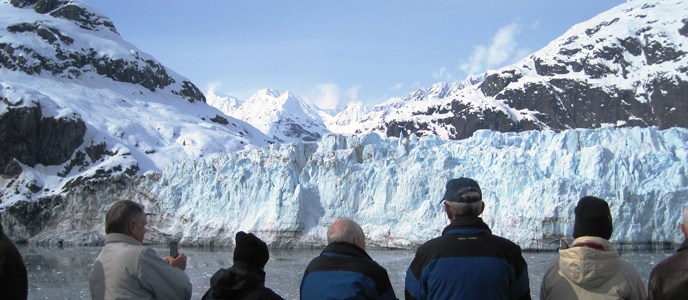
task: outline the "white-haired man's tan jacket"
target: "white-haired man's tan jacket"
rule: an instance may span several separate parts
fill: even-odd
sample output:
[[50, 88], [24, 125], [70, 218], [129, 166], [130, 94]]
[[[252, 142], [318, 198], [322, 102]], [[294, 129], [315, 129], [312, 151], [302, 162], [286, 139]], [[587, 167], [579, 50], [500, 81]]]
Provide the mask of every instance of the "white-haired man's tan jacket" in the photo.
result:
[[110, 233], [105, 236], [105, 245], [95, 262], [91, 273], [89, 283], [92, 299], [191, 299], [192, 285], [187, 275], [181, 269], [171, 266], [158, 256], [153, 249], [144, 245], [132, 237], [124, 234]]

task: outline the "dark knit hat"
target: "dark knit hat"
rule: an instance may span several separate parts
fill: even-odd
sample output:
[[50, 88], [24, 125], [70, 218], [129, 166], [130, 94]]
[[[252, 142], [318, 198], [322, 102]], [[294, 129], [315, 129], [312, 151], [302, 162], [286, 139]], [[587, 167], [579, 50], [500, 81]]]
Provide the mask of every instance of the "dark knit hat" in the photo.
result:
[[[449, 180], [446, 185], [446, 190], [444, 196], [442, 200], [453, 202], [474, 202], [482, 200], [482, 193], [480, 188], [477, 182], [469, 178], [462, 177]], [[463, 193], [464, 194], [468, 192], [477, 192], [480, 197], [466, 200], [462, 198]]]
[[575, 209], [575, 220], [573, 232], [573, 237], [576, 238], [583, 236], [593, 236], [606, 239], [610, 239], [612, 234], [613, 228], [611, 215], [609, 206], [607, 202], [599, 198], [591, 196], [586, 196], [580, 199]]
[[246, 233], [240, 230], [235, 237], [235, 247], [233, 257], [234, 262], [241, 261], [252, 265], [262, 269], [269, 260], [269, 253], [267, 244], [251, 233]]

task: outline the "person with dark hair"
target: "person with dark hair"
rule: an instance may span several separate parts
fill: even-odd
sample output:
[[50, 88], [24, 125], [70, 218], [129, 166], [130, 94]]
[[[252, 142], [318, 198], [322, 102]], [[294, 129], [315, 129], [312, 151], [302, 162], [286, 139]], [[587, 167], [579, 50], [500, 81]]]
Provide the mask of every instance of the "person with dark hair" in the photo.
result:
[[542, 281], [540, 295], [541, 299], [646, 299], [646, 292], [642, 280], [634, 266], [630, 263], [620, 258], [620, 254], [614, 250], [612, 245], [609, 241], [613, 231], [613, 225], [609, 206], [607, 202], [599, 198], [591, 196], [586, 196], [580, 199], [575, 209], [575, 217], [573, 233], [574, 240], [571, 247], [563, 246], [559, 253], [559, 258], [546, 273]]
[[527, 264], [522, 255], [521, 248], [510, 240], [492, 234], [488, 225], [480, 218], [485, 206], [483, 201], [481, 188], [475, 180], [462, 177], [448, 180], [443, 200], [444, 210], [451, 223], [444, 229], [441, 236], [428, 241], [419, 247], [413, 260], [406, 273], [405, 286], [405, 299], [530, 299], [530, 294]]
[[152, 248], [143, 245], [147, 221], [143, 206], [132, 201], [124, 200], [115, 203], [108, 211], [105, 218], [105, 245], [94, 263], [90, 276], [89, 285], [92, 299], [191, 299], [192, 285], [185, 271], [187, 258], [183, 253], [179, 253], [177, 257], [170, 257], [160, 258]]
[[361, 226], [351, 219], [344, 218], [336, 221], [332, 224], [327, 233], [328, 244], [321, 254], [310, 262], [305, 271], [300, 286], [300, 299], [397, 299], [389, 279], [387, 271], [373, 260], [365, 251], [365, 236]]
[[227, 269], [220, 269], [210, 278], [210, 287], [207, 292], [203, 295], [202, 300], [239, 299], [284, 299], [265, 286], [265, 274], [264, 267], [269, 260], [269, 252], [266, 243], [261, 240], [253, 234], [240, 231], [235, 235], [235, 247], [233, 257], [233, 264], [231, 268]]
[[27, 299], [28, 293], [28, 284], [27, 269], [20, 253], [17, 248], [7, 236], [4, 231], [1, 223], [0, 225], [0, 298], [5, 299]]
[[683, 211], [682, 221], [679, 225], [679, 229], [683, 236], [684, 240], [675, 253], [658, 264], [652, 269], [648, 282], [648, 300], [661, 299], [665, 299], [670, 300], [677, 299], [686, 299], [688, 296], [688, 206]]

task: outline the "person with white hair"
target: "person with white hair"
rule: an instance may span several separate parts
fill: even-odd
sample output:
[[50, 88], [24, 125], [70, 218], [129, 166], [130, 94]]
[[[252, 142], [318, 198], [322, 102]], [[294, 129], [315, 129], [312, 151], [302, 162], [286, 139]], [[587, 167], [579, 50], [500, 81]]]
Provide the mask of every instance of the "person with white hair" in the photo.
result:
[[648, 299], [686, 299], [688, 296], [688, 206], [683, 211], [683, 217], [681, 222], [678, 227], [684, 238], [682, 243], [674, 254], [665, 259], [655, 266], [651, 272], [648, 282]]
[[342, 218], [333, 223], [327, 233], [328, 246], [322, 251], [321, 255], [313, 259], [305, 270], [300, 287], [300, 293], [301, 299], [397, 299], [390, 282], [387, 271], [370, 257], [365, 250], [365, 235], [359, 224], [349, 218]]
[[442, 200], [447, 218], [451, 222], [443, 231], [441, 236], [428, 241], [418, 248], [415, 256], [406, 273], [405, 286], [405, 299], [531, 299], [530, 293], [527, 264], [522, 255], [521, 248], [510, 240], [493, 234], [487, 224], [480, 218], [485, 206], [482, 196], [482, 192], [477, 182], [470, 178], [461, 177], [449, 180], [446, 185], [445, 195]]
[[185, 272], [187, 257], [181, 252], [175, 257], [168, 256], [163, 259], [157, 255], [153, 249], [143, 244], [147, 221], [143, 206], [138, 203], [127, 200], [121, 200], [112, 205], [106, 214], [105, 221], [105, 245], [98, 256], [94, 264], [90, 275], [89, 284], [92, 299], [191, 299], [192, 285]]

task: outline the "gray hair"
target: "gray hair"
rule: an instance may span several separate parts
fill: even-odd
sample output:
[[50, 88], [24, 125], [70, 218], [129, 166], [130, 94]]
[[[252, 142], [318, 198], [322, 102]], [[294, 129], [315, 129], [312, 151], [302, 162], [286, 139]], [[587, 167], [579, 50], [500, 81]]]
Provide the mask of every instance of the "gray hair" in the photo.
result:
[[139, 220], [143, 217], [145, 217], [144, 207], [140, 204], [129, 200], [121, 200], [112, 205], [106, 214], [105, 223], [105, 234], [114, 233], [128, 234], [128, 227], [131, 222]]
[[364, 233], [361, 227], [354, 221], [348, 218], [341, 218], [333, 223], [328, 230], [327, 235], [327, 240], [328, 244], [334, 242], [343, 242], [354, 243], [354, 239], [358, 236], [364, 237]]
[[481, 199], [480, 201], [470, 202], [455, 202], [445, 201], [445, 203], [448, 207], [452, 215], [456, 216], [475, 217], [479, 216], [482, 212], [483, 206], [483, 202]]

